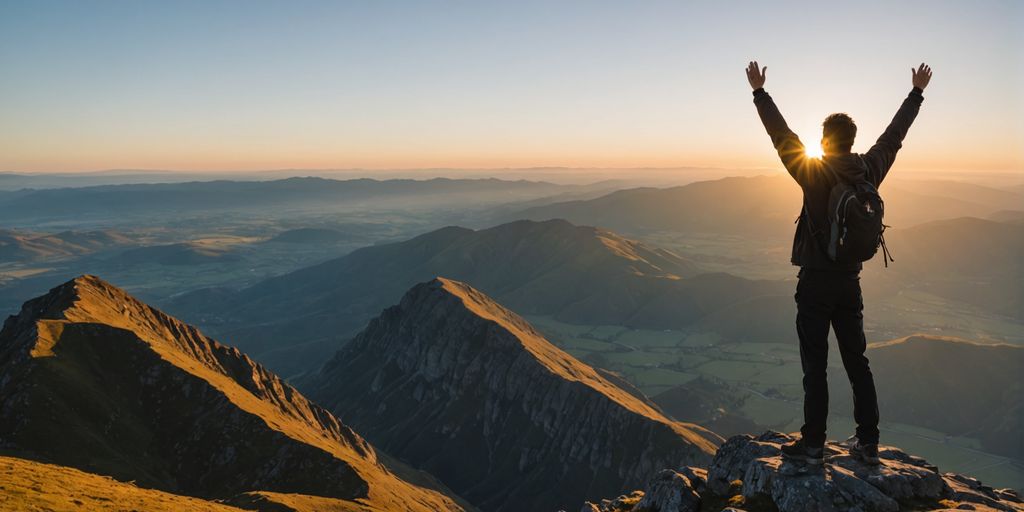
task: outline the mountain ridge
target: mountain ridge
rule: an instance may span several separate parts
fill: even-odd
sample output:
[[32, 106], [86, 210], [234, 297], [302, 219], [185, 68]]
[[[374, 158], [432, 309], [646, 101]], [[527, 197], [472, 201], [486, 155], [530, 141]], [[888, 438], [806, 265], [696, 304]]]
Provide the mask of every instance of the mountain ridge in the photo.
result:
[[405, 482], [385, 466], [372, 446], [329, 412], [307, 400], [291, 386], [235, 348], [221, 345], [191, 327], [137, 300], [94, 276], [78, 277], [25, 304], [20, 314], [9, 318], [0, 334], [0, 367], [5, 368], [0, 394], [5, 405], [0, 411], [0, 445], [13, 446], [61, 464], [122, 479], [174, 493], [209, 498], [226, 498], [242, 492], [265, 491], [318, 495], [386, 510], [396, 506], [414, 510], [461, 510], [457, 503], [439, 492]]
[[376, 444], [434, 474], [448, 486], [486, 510], [547, 509], [577, 503], [584, 497], [638, 482], [661, 467], [686, 461], [706, 463], [721, 437], [701, 427], [671, 420], [659, 411], [601, 376], [598, 372], [549, 343], [524, 320], [468, 285], [441, 277], [412, 287], [397, 305], [387, 308], [326, 364], [320, 373], [299, 383], [312, 396], [361, 430]]
[[296, 205], [332, 208], [348, 205], [371, 207], [385, 201], [402, 201], [404, 205], [413, 204], [443, 206], [455, 197], [469, 204], [494, 204], [546, 197], [574, 190], [576, 186], [521, 180], [432, 178], [427, 180], [401, 179], [379, 180], [364, 178], [340, 180], [316, 177], [292, 177], [265, 181], [245, 181], [221, 180], [166, 183], [110, 184], [55, 188], [25, 189], [0, 193], [0, 215], [16, 221], [47, 219], [77, 219], [132, 214], [143, 216], [174, 211], [208, 212], [229, 210], [246, 211]]
[[707, 273], [683, 256], [597, 228], [574, 225], [561, 219], [542, 222], [518, 221], [480, 230], [455, 227], [442, 228], [401, 242], [365, 247], [339, 258], [262, 281], [244, 290], [198, 291], [178, 297], [166, 305], [181, 316], [197, 322], [222, 337], [232, 339], [263, 362], [289, 376], [313, 369], [297, 360], [325, 360], [382, 309], [397, 301], [410, 286], [440, 275], [468, 283], [523, 315], [548, 315], [567, 323], [615, 323], [643, 328], [676, 328], [693, 324], [706, 315], [752, 295], [789, 296], [782, 282], [750, 280], [722, 273]]
[[[698, 232], [783, 237], [792, 236], [792, 221], [798, 215], [801, 202], [800, 189], [790, 178], [780, 175], [746, 177], [728, 177], [665, 188], [643, 187], [618, 190], [593, 199], [559, 202], [530, 208], [513, 213], [511, 217], [537, 220], [565, 218], [575, 223], [601, 226], [634, 236], [651, 231], [665, 230], [688, 233]], [[886, 222], [899, 227], [912, 226], [927, 221], [965, 216], [983, 217], [1002, 209], [1019, 209], [1024, 194], [982, 186], [938, 180], [925, 181], [891, 178], [885, 182], [882, 194], [886, 199]], [[965, 187], [970, 187], [970, 196], [985, 199], [977, 202], [965, 200]]]

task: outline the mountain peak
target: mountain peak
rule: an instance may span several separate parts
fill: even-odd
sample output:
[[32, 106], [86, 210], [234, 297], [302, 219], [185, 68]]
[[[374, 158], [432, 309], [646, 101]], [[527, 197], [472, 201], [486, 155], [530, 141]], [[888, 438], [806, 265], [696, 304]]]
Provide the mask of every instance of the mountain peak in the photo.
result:
[[102, 322], [114, 325], [127, 325], [132, 323], [132, 312], [137, 315], [159, 313], [157, 310], [137, 300], [125, 291], [95, 275], [83, 274], [49, 290], [46, 294], [26, 302], [17, 316], [23, 321], [57, 320]]
[[[243, 360], [250, 366], [257, 366], [253, 361], [236, 349], [221, 345], [203, 335], [196, 329], [138, 300], [122, 289], [96, 276], [85, 274], [77, 277], [51, 289], [48, 293], [26, 302], [17, 316], [10, 317], [5, 324], [5, 331], [14, 338], [25, 340], [33, 339], [32, 355], [36, 357], [52, 355], [53, 346], [60, 338], [63, 327], [70, 324], [84, 324], [101, 325], [130, 332], [166, 359], [186, 368], [197, 361], [221, 373], [225, 369], [214, 352], [222, 352]], [[0, 347], [0, 350], [10, 350], [14, 344]]]
[[398, 304], [382, 311], [309, 382], [310, 395], [360, 430], [383, 449], [426, 470], [479, 507], [499, 511], [517, 509], [556, 509], [600, 493], [613, 492], [646, 479], [651, 471], [684, 463], [707, 463], [721, 438], [700, 426], [672, 421], [650, 404], [612, 383], [592, 368], [551, 344], [523, 319], [468, 284], [440, 276], [410, 288]]
[[45, 294], [25, 303], [20, 315], [27, 315], [35, 319], [48, 319], [55, 320], [64, 318], [65, 312], [69, 309], [74, 308], [77, 303], [83, 300], [83, 296], [110, 294], [120, 290], [95, 275], [84, 274], [74, 278], [58, 286], [51, 289]]

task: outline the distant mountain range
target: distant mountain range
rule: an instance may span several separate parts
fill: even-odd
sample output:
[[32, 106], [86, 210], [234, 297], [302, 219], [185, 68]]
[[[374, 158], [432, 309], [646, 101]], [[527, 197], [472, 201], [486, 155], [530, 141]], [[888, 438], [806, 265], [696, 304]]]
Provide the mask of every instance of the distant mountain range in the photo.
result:
[[664, 329], [694, 325], [722, 311], [759, 297], [786, 297], [780, 308], [791, 307], [789, 286], [782, 282], [749, 280], [726, 274], [702, 274], [698, 266], [678, 254], [624, 238], [607, 230], [578, 226], [559, 220], [543, 222], [520, 221], [478, 231], [456, 227], [443, 228], [403, 242], [363, 248], [335, 260], [270, 279], [244, 290], [202, 290], [173, 299], [166, 307], [237, 344], [285, 375], [313, 370], [380, 310], [396, 301], [412, 284], [445, 275], [468, 283], [524, 314], [549, 315], [569, 323], [608, 324]]
[[557, 510], [640, 484], [657, 468], [707, 463], [722, 438], [699, 426], [671, 421], [655, 408], [617, 386], [590, 367], [554, 346], [520, 317], [464, 283], [440, 278], [412, 287], [397, 305], [386, 309], [329, 362], [321, 372], [300, 384], [311, 396], [343, 418], [385, 450], [439, 477], [444, 483], [481, 508], [494, 511]]
[[673, 184], [713, 178], [727, 172], [742, 174], [751, 172], [739, 169], [705, 168], [686, 167], [680, 168], [599, 168], [531, 167], [527, 168], [473, 169], [460, 168], [396, 169], [288, 169], [241, 171], [201, 171], [114, 169], [100, 171], [27, 173], [0, 171], [0, 195], [8, 190], [78, 187], [102, 185], [166, 183], [221, 180], [240, 181], [269, 181], [301, 176], [338, 180], [370, 178], [382, 180], [405, 179], [421, 180], [435, 177], [472, 180], [498, 178], [505, 180], [545, 181], [554, 183], [579, 185], [589, 189], [607, 189], [641, 186]]
[[466, 206], [530, 200], [572, 191], [576, 187], [543, 182], [484, 179], [375, 180], [371, 179], [338, 180], [319, 178], [289, 178], [275, 181], [199, 181], [180, 183], [158, 183], [92, 186], [75, 188], [27, 189], [0, 194], [0, 216], [12, 222], [73, 221], [86, 217], [146, 216], [231, 210], [240, 211], [266, 211], [273, 208], [324, 209], [348, 207], [405, 208], [449, 206], [454, 201]]
[[[802, 201], [800, 188], [790, 178], [781, 176], [732, 177], [668, 188], [641, 188], [621, 190], [594, 199], [554, 203], [511, 213], [508, 218], [540, 220], [562, 218], [574, 223], [604, 227], [635, 236], [647, 232], [666, 230], [687, 233], [694, 232], [778, 237], [792, 235], [794, 221], [800, 212]], [[923, 222], [967, 216], [984, 217], [1004, 209], [1019, 209], [1024, 202], [1024, 194], [1015, 190], [1001, 190], [967, 183], [939, 180], [902, 180], [889, 178], [880, 189], [886, 204], [886, 222], [901, 229]]]
[[7, 320], [0, 335], [0, 445], [28, 457], [136, 483], [141, 486], [208, 499], [274, 500], [274, 492], [319, 497], [325, 505], [346, 510], [462, 510], [457, 501], [434, 487], [429, 478], [379, 455], [365, 440], [325, 410], [308, 401], [292, 387], [236, 349], [220, 345], [193, 328], [142, 303], [98, 278], [84, 275], [26, 303], [19, 314]]

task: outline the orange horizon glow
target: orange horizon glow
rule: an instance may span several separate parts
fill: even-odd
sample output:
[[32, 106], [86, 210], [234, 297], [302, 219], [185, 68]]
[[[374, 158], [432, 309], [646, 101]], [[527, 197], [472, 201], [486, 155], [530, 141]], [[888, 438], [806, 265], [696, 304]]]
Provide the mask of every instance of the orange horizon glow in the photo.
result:
[[[765, 155], [742, 157], [705, 154], [675, 155], [659, 158], [649, 153], [626, 155], [601, 154], [584, 157], [569, 155], [492, 155], [467, 152], [459, 153], [408, 156], [404, 158], [394, 155], [377, 156], [369, 154], [350, 156], [313, 155], [302, 157], [247, 153], [231, 154], [206, 153], [193, 155], [153, 156], [148, 155], [107, 157], [98, 155], [83, 157], [72, 156], [44, 161], [34, 158], [0, 157], [0, 172], [26, 173], [89, 172], [121, 169], [142, 170], [241, 172], [285, 169], [308, 170], [346, 170], [355, 169], [371, 171], [449, 169], [455, 170], [557, 168], [582, 169], [677, 169], [686, 168], [783, 170], [770, 145], [761, 152]], [[911, 158], [901, 154], [894, 169], [913, 172], [942, 172], [979, 171], [1024, 174], [1024, 162], [1001, 159], [989, 151], [961, 160], [924, 155], [920, 158]], [[822, 154], [820, 146], [809, 144], [806, 148], [807, 157], [820, 158]]]

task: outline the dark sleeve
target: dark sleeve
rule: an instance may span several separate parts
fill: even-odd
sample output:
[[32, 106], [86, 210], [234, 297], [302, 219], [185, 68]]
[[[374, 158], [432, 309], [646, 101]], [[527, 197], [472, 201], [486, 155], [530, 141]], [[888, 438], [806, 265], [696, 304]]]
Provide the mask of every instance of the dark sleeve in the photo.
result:
[[882, 182], [895, 161], [896, 155], [902, 146], [902, 142], [918, 113], [923, 100], [922, 89], [914, 87], [902, 104], [889, 125], [874, 145], [863, 155], [874, 176], [876, 186]]
[[755, 105], [762, 122], [783, 164], [792, 177], [802, 186], [806, 186], [815, 175], [814, 169], [820, 165], [820, 160], [809, 158], [806, 155], [804, 146], [797, 136], [789, 127], [770, 96], [762, 87], [753, 92]]

